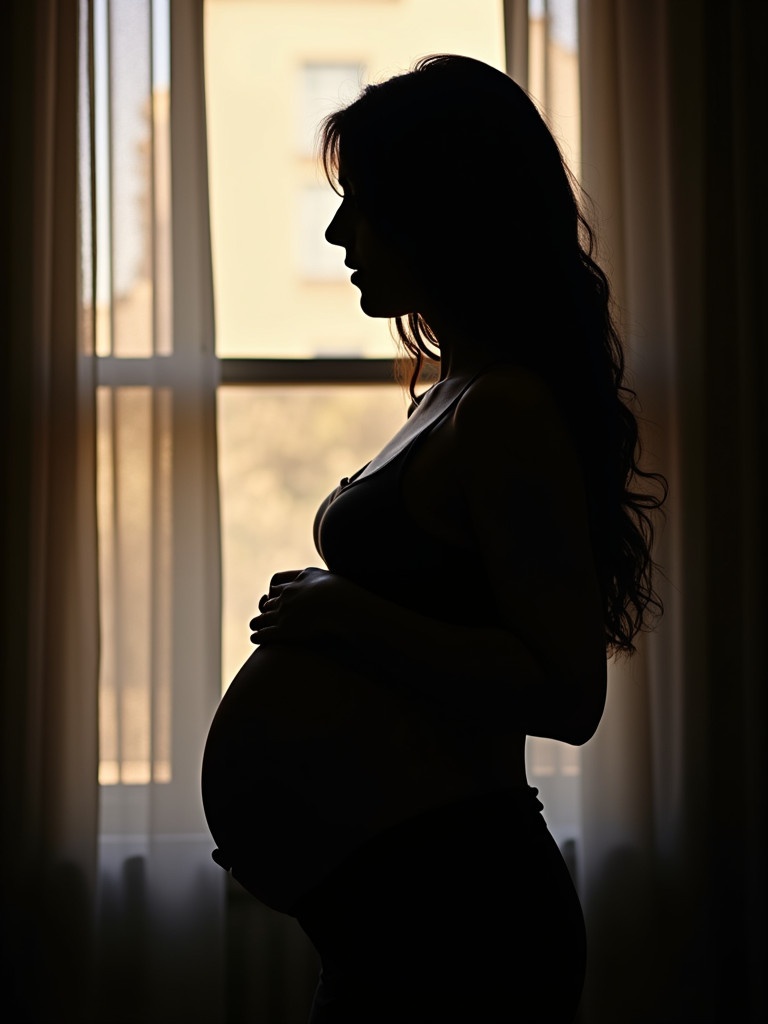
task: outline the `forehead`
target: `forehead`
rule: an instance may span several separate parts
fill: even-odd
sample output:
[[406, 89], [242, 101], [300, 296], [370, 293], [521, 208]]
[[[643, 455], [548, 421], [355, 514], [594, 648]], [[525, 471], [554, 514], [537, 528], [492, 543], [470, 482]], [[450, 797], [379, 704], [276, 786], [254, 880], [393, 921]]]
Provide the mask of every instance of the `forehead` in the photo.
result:
[[339, 155], [337, 167], [336, 176], [339, 184], [344, 188], [348, 188], [353, 185], [356, 180], [356, 176], [348, 161], [343, 160]]

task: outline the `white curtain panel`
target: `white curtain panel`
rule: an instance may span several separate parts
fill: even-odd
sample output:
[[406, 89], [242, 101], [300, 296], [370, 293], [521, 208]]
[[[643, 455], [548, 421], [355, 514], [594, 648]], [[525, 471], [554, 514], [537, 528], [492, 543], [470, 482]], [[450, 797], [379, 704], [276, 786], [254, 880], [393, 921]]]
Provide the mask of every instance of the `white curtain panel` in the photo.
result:
[[103, 116], [105, 172], [96, 185], [109, 188], [108, 202], [98, 210], [109, 219], [104, 260], [110, 264], [98, 319], [99, 379], [99, 493], [103, 638], [100, 689], [101, 719], [99, 873], [96, 962], [96, 1014], [98, 1021], [216, 1021], [224, 1019], [224, 874], [211, 860], [212, 845], [200, 799], [200, 770], [205, 737], [220, 694], [220, 574], [215, 412], [215, 371], [202, 44], [202, 4], [193, 0], [173, 0], [169, 26], [161, 23], [149, 0], [113, 0], [96, 12], [96, 77], [109, 106], [97, 115], [97, 148], [101, 144], [99, 115]]

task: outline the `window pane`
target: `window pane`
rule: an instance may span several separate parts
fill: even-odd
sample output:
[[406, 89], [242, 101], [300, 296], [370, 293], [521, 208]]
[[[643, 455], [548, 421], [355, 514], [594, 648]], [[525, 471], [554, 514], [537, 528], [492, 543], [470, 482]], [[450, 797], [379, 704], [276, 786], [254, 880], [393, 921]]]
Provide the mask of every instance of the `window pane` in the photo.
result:
[[359, 291], [350, 284], [342, 250], [325, 242], [323, 233], [338, 201], [320, 173], [310, 145], [320, 118], [330, 109], [343, 105], [357, 92], [358, 82], [375, 81], [408, 68], [417, 57], [441, 50], [467, 54], [504, 68], [502, 0], [471, 0], [447, 4], [442, 0], [401, 0], [395, 3], [373, 3], [367, 0], [294, 4], [278, 0], [206, 0], [205, 40], [209, 173], [218, 354], [224, 356], [302, 357], [328, 355], [390, 357], [394, 350], [386, 321], [369, 319], [359, 310]]
[[[250, 643], [248, 622], [257, 612], [257, 602], [275, 571], [324, 565], [313, 544], [313, 525], [316, 508], [343, 476], [349, 476], [369, 460], [397, 430], [405, 419], [407, 406], [403, 391], [395, 385], [329, 386], [221, 386], [218, 391], [218, 427], [223, 576], [223, 643], [222, 687], [223, 691], [255, 647]], [[526, 745], [529, 783], [539, 788], [552, 832], [560, 842], [576, 836], [579, 831], [579, 748], [533, 736]]]
[[300, 71], [300, 87], [297, 150], [301, 155], [313, 157], [316, 131], [319, 122], [327, 113], [353, 100], [360, 90], [364, 80], [364, 66], [356, 63], [322, 63], [318, 62], [305, 64]]
[[348, 476], [369, 460], [400, 427], [406, 416], [406, 401], [402, 389], [394, 385], [367, 385], [359, 386], [225, 386], [218, 390], [219, 460], [223, 555], [223, 689], [227, 686], [251, 651], [248, 623], [257, 611], [257, 602], [275, 571], [324, 565], [313, 544], [313, 523], [317, 507], [343, 476]]

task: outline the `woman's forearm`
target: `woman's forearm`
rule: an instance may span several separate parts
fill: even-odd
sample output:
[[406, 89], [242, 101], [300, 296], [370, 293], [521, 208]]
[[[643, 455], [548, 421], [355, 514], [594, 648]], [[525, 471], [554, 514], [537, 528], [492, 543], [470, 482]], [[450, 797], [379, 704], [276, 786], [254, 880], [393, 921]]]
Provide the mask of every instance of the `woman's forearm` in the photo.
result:
[[581, 744], [592, 735], [602, 712], [605, 696], [605, 658], [599, 635], [585, 645], [582, 626], [575, 615], [563, 619], [568, 629], [557, 632], [557, 646], [529, 642], [510, 628], [449, 623], [407, 608], [364, 588], [339, 575], [312, 567], [274, 575], [268, 594], [259, 602], [260, 614], [251, 622], [253, 642], [318, 646], [371, 679], [416, 696], [448, 716], [504, 732], [517, 731]]

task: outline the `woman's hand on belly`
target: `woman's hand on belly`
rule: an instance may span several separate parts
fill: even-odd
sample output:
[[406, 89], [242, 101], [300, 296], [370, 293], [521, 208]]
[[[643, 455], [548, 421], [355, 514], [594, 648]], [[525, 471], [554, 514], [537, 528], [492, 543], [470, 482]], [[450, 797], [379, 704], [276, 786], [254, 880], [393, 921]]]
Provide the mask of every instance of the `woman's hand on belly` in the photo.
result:
[[252, 643], [261, 645], [276, 644], [298, 644], [331, 641], [345, 647], [354, 640], [365, 600], [366, 592], [346, 578], [315, 567], [299, 570], [291, 570], [275, 574], [271, 579], [269, 593], [263, 596], [259, 603], [260, 614], [250, 621]]

